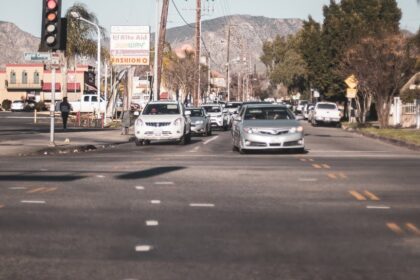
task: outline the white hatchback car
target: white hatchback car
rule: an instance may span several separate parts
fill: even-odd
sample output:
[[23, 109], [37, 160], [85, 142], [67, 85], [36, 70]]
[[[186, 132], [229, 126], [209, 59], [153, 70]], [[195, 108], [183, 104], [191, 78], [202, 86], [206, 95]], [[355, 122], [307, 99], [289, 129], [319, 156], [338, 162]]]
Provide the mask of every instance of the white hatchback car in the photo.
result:
[[191, 140], [191, 121], [182, 104], [175, 101], [154, 101], [148, 103], [138, 118], [135, 122], [135, 142], [138, 146], [155, 141], [165, 140], [168, 141], [178, 141], [182, 144], [188, 144]]

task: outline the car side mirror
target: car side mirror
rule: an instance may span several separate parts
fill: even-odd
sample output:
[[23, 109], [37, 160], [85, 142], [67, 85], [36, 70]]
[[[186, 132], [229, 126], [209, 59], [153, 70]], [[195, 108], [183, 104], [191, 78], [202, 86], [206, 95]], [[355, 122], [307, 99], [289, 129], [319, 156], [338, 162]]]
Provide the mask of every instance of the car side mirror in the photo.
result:
[[241, 116], [237, 116], [236, 118], [235, 116], [235, 121], [239, 121], [238, 122], [242, 121], [242, 117]]

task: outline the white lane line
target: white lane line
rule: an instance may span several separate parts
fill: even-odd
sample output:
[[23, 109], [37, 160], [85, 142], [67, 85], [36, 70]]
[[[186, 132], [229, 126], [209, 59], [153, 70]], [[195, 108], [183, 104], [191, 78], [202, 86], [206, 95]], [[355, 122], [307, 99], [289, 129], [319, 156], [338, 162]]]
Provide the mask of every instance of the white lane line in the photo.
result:
[[43, 168], [39, 170], [43, 172], [48, 171], [48, 169]]
[[25, 190], [28, 188], [24, 187], [11, 187], [8, 189], [13, 190]]
[[153, 248], [152, 246], [148, 245], [137, 245], [139, 246], [135, 246], [135, 251], [138, 252], [148, 252], [152, 250]]
[[388, 206], [387, 206], [366, 206], [367, 209], [372, 209], [387, 210], [392, 208]]
[[143, 190], [146, 189], [142, 186], [136, 186], [135, 189], [138, 190]]
[[300, 178], [299, 181], [302, 182], [315, 182], [319, 180], [315, 178], [314, 178]]
[[105, 176], [103, 175], [98, 175], [95, 177], [100, 178], [105, 178]]
[[165, 181], [161, 182], [156, 182], [153, 184], [158, 185], [174, 185], [174, 182], [169, 182], [171, 181], [163, 182]]
[[215, 207], [215, 204], [203, 203], [190, 203], [189, 206], [192, 207]]
[[200, 147], [198, 146], [196, 147], [190, 151], [188, 152], [193, 153], [199, 152], [198, 151]]
[[158, 226], [159, 224], [159, 222], [154, 220], [148, 220], [150, 221], [146, 221], [146, 226]]
[[30, 204], [44, 204], [47, 202], [43, 201], [38, 201], [32, 200], [34, 201], [28, 200], [22, 200], [21, 203]]
[[216, 140], [216, 138], [217, 140], [219, 136], [216, 136], [202, 143], [205, 145], [209, 144], [211, 142]]
[[161, 204], [161, 201], [159, 200], [151, 200], [150, 203], [153, 204]]

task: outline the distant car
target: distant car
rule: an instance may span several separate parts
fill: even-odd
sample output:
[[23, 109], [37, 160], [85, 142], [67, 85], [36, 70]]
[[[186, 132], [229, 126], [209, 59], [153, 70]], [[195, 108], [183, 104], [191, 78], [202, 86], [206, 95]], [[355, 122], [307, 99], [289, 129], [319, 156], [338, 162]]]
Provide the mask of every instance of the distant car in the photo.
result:
[[296, 112], [298, 113], [302, 113], [305, 105], [309, 103], [309, 101], [305, 100], [299, 100], [296, 108]]
[[188, 144], [191, 140], [191, 119], [188, 117], [182, 104], [174, 101], [154, 101], [148, 103], [136, 121], [134, 126], [135, 136], [135, 142], [138, 146], [149, 143], [152, 141], [168, 140], [169, 141], [179, 141], [180, 144]]
[[15, 100], [17, 101], [13, 101], [11, 105], [11, 110], [12, 112], [19, 111], [33, 111], [35, 108], [36, 102], [32, 100]]
[[322, 123], [327, 124], [332, 124], [339, 125], [342, 115], [341, 111], [340, 111], [335, 103], [327, 102], [319, 102], [315, 105], [311, 118], [311, 123], [314, 127], [315, 126]]
[[232, 129], [232, 136], [233, 150], [237, 150], [241, 153], [245, 153], [248, 150], [257, 150], [292, 149], [298, 152], [303, 152], [305, 147], [304, 144], [304, 137], [303, 128], [295, 118], [294, 114], [284, 105], [264, 105], [248, 105], [244, 106], [237, 118]]
[[303, 108], [302, 113], [304, 119], [309, 119], [309, 116], [312, 109], [313, 111], [314, 105], [315, 104], [310, 103], [306, 104]]
[[238, 111], [238, 110], [242, 104], [242, 102], [227, 102], [225, 105], [225, 110], [229, 111], [228, 112], [228, 125], [230, 128], [233, 122], [234, 117], [237, 115]]
[[220, 104], [206, 104], [201, 106], [206, 112], [206, 114], [210, 116], [210, 119], [212, 127], [220, 128], [226, 131], [228, 128], [228, 115], [226, 110], [225, 112]]
[[210, 119], [203, 108], [187, 108], [185, 112], [189, 112], [189, 114], [191, 121], [191, 132], [195, 134], [201, 134], [206, 136], [210, 136], [212, 133], [211, 123]]

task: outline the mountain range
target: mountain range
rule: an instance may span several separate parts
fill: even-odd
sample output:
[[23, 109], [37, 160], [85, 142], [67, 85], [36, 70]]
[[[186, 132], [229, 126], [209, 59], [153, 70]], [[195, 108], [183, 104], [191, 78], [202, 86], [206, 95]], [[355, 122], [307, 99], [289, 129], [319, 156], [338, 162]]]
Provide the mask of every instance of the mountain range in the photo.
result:
[[[223, 17], [202, 21], [202, 55], [210, 54], [210, 58], [211, 67], [223, 72], [226, 63], [227, 51], [227, 38], [228, 30], [230, 30], [230, 59], [232, 67], [253, 69], [254, 64], [259, 72], [264, 71], [264, 67], [259, 60], [262, 50], [263, 41], [271, 40], [278, 35], [282, 37], [297, 33], [302, 27], [303, 21], [299, 19], [275, 19], [263, 17], [244, 15], [231, 15], [233, 16]], [[0, 21], [0, 67], [4, 67], [8, 63], [20, 63], [24, 62], [23, 55], [26, 52], [36, 52], [40, 43], [40, 39], [30, 34], [19, 29], [15, 24], [7, 22]], [[189, 46], [194, 46], [194, 42], [195, 32], [194, 25], [186, 25], [168, 29], [166, 39], [171, 45], [173, 49], [178, 49]], [[247, 65], [243, 62], [246, 57]]]

